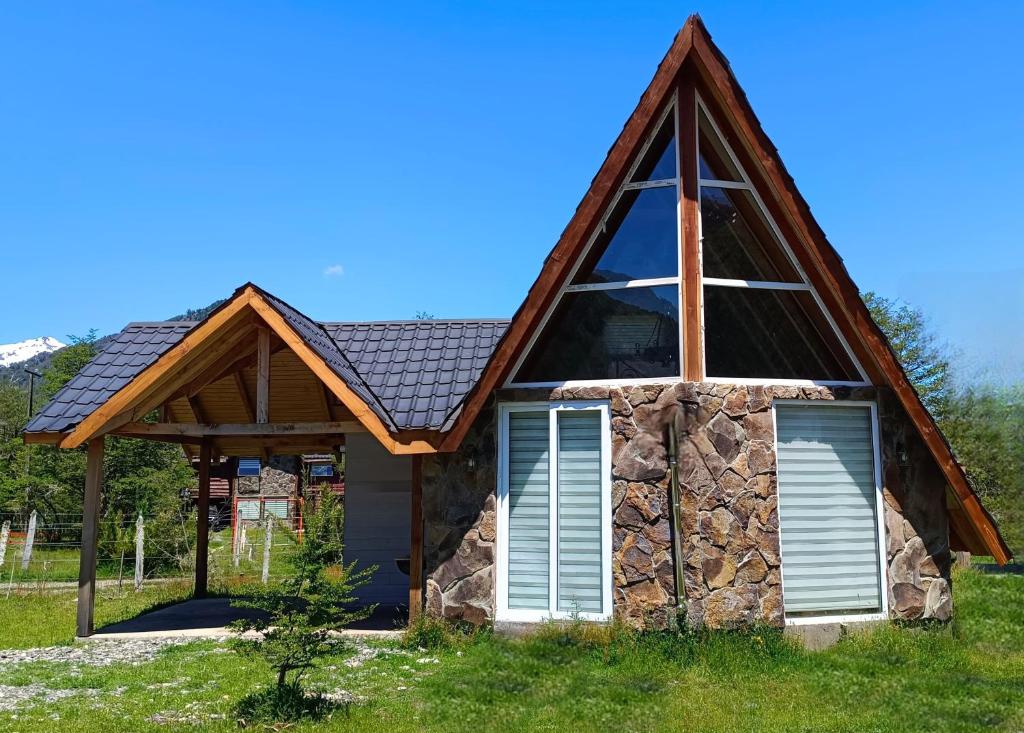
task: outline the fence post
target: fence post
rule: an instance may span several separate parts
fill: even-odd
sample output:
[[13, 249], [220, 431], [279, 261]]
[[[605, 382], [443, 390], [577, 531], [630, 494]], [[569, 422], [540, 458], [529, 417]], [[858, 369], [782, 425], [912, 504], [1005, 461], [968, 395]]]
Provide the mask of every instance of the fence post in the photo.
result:
[[264, 539], [263, 564], [262, 567], [262, 580], [263, 584], [267, 584], [269, 580], [269, 572], [271, 552], [273, 519], [272, 515], [268, 515], [266, 519], [266, 525]]
[[241, 547], [244, 541], [242, 532], [238, 531], [233, 526], [232, 531], [233, 548], [232, 549], [232, 559], [233, 567], [237, 569], [239, 567]]
[[30, 516], [28, 528], [25, 541], [21, 567], [22, 571], [28, 571], [34, 543], [34, 536], [36, 531], [37, 513], [34, 509]]
[[140, 590], [142, 586], [144, 570], [144, 522], [141, 512], [136, 522], [135, 553], [134, 587], [136, 592]]
[[10, 520], [4, 522], [0, 531], [0, 567], [2, 567], [4, 563], [10, 530]]

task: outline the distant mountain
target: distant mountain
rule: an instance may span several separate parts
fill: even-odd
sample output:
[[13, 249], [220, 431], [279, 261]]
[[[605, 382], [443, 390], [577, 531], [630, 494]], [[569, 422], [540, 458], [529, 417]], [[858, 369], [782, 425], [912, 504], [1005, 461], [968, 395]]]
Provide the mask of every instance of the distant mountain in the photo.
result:
[[[27, 368], [41, 373], [50, 366], [52, 355], [67, 345], [51, 337], [45, 337], [7, 345], [0, 345], [0, 382], [10, 382], [27, 388], [28, 380]], [[201, 320], [225, 300], [218, 300], [202, 308], [190, 309], [183, 313], [167, 319], [169, 321], [186, 321]], [[113, 339], [114, 333], [97, 339], [95, 346], [98, 351], [102, 351]], [[41, 346], [33, 352], [24, 346], [28, 344], [37, 344]], [[11, 360], [4, 359], [7, 349], [11, 349]], [[17, 359], [23, 353], [28, 353], [25, 357]], [[46, 347], [41, 347], [45, 341]]]
[[52, 337], [47, 336], [27, 340], [11, 344], [0, 344], [0, 366], [9, 366], [27, 361], [37, 355], [51, 353], [67, 345]]

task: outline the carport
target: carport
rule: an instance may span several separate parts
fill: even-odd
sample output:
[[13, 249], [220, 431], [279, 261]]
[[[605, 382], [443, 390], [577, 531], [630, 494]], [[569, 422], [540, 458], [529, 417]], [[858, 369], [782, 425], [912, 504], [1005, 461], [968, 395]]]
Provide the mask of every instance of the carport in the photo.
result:
[[397, 584], [407, 582], [395, 567], [396, 555], [409, 557], [408, 585], [397, 589], [408, 601], [410, 619], [422, 609], [422, 564], [421, 456], [437, 451], [428, 431], [401, 428], [322, 323], [314, 321], [253, 284], [246, 284], [201, 322], [134, 323], [127, 327], [35, 417], [26, 430], [24, 441], [72, 449], [87, 445], [87, 467], [78, 594], [77, 636], [93, 634], [97, 543], [105, 441], [109, 435], [177, 443], [198, 465], [198, 518], [195, 571], [195, 597], [206, 596], [208, 575], [208, 511], [211, 462], [223, 456], [261, 456], [332, 452], [345, 444], [348, 460], [346, 534], [365, 520], [364, 531], [352, 531], [352, 548], [346, 548], [346, 559], [381, 565], [380, 579], [369, 585], [366, 600], [395, 596]]

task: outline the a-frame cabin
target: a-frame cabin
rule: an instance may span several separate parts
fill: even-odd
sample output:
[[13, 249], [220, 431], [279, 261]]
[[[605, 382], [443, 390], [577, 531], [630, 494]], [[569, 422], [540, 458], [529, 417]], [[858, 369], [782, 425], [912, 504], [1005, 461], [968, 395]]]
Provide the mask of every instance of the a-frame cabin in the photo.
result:
[[[90, 461], [83, 547], [93, 546], [100, 491], [103, 436], [113, 434], [179, 442], [200, 455], [200, 504], [211, 456], [330, 450], [346, 443], [353, 471], [346, 489], [346, 530], [372, 560], [408, 553], [408, 595], [391, 574], [376, 587], [380, 598], [408, 600], [409, 610], [476, 622], [519, 623], [567, 617], [663, 625], [680, 613], [693, 625], [804, 624], [950, 617], [950, 551], [965, 550], [1008, 562], [1010, 553], [786, 170], [701, 20], [691, 16], [675, 40], [512, 321], [353, 324], [314, 321], [254, 285], [242, 286], [225, 305], [198, 324], [136, 324], [128, 328], [30, 423], [25, 439], [70, 448], [88, 443]], [[79, 634], [91, 633], [92, 559], [83, 552]], [[395, 506], [405, 503], [385, 524], [374, 506]], [[205, 563], [200, 558], [197, 591], [205, 588]], [[155, 409], [163, 416], [157, 424], [141, 420]]]

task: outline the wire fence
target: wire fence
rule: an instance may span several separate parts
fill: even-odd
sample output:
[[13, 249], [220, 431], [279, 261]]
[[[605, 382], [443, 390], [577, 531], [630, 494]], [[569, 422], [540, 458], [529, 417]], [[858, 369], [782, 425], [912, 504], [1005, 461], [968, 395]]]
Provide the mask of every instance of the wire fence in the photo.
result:
[[[197, 523], [195, 511], [172, 514], [101, 517], [98, 524], [96, 575], [98, 584], [140, 589], [145, 584], [192, 577], [194, 573]], [[12, 590], [44, 592], [76, 586], [81, 560], [83, 516], [79, 514], [0, 513], [0, 598], [9, 597]], [[219, 582], [230, 584], [254, 580], [268, 582], [286, 577], [290, 572], [289, 558], [301, 537], [301, 504], [288, 499], [289, 505], [272, 504], [267, 512], [262, 503], [255, 514], [250, 510], [241, 518], [232, 505], [230, 519], [214, 514], [211, 518], [208, 536], [208, 565], [211, 584]]]

